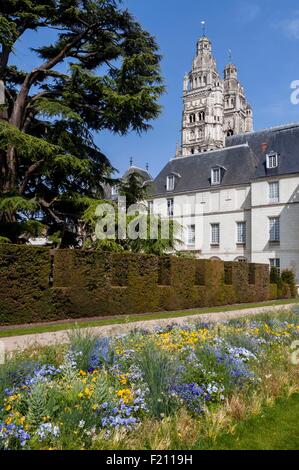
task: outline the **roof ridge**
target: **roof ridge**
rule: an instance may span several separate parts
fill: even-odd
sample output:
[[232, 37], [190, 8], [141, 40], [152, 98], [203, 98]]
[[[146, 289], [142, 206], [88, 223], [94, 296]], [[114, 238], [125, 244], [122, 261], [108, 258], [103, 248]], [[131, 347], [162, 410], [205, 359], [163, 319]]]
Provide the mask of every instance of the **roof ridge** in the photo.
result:
[[236, 148], [245, 147], [249, 147], [249, 145], [247, 141], [246, 143], [244, 143], [227, 147], [225, 147], [208, 151], [195, 154], [191, 155], [176, 157], [171, 158], [170, 161], [177, 161], [188, 158], [196, 157], [203, 157], [213, 153], [219, 152], [226, 151], [229, 149]]
[[261, 134], [261, 133], [277, 131], [282, 130], [286, 130], [299, 127], [299, 122], [295, 122], [288, 124], [275, 126], [258, 130], [256, 131], [242, 133], [233, 135], [234, 136], [227, 137], [227, 142], [232, 141], [236, 138], [244, 136], [249, 136], [255, 134]]

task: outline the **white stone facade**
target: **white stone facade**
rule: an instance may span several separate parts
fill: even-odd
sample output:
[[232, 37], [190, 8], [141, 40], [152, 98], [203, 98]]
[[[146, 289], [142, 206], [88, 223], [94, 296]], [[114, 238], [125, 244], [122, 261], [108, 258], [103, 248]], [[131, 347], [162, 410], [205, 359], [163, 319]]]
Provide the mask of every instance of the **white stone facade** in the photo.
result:
[[191, 72], [184, 78], [184, 107], [182, 129], [182, 147], [161, 171], [154, 181], [154, 189], [149, 206], [153, 214], [160, 215], [166, 220], [170, 217], [177, 221], [181, 228], [180, 238], [184, 243], [176, 248], [182, 251], [191, 252], [199, 258], [258, 263], [273, 265], [281, 270], [293, 269], [299, 286], [299, 124], [291, 124], [252, 133], [253, 123], [252, 110], [245, 98], [244, 91], [237, 78], [237, 68], [231, 64], [225, 66], [224, 81], [219, 76], [209, 39], [204, 36], [198, 41], [197, 52]]
[[[267, 264], [274, 263], [283, 270], [287, 268], [294, 270], [299, 284], [299, 175], [293, 176], [287, 177], [280, 177], [254, 182], [248, 185], [229, 187], [191, 193], [173, 195], [173, 201], [174, 219], [182, 226], [181, 238], [185, 244], [178, 246], [179, 250], [193, 252], [197, 257], [206, 259], [217, 258], [226, 261], [244, 261]], [[152, 210], [154, 214], [159, 214], [167, 218], [167, 198], [155, 198], [153, 202]], [[279, 240], [275, 242], [270, 242], [270, 218], [279, 218]], [[279, 183], [279, 199], [275, 202], [269, 199], [269, 185], [271, 181]], [[220, 235], [219, 246], [212, 245], [212, 224], [219, 224]], [[246, 236], [242, 244], [238, 239], [238, 225], [242, 222], [246, 224]], [[195, 239], [194, 244], [187, 244], [191, 226], [195, 226]]]
[[184, 106], [182, 122], [182, 142], [181, 149], [177, 153], [177, 157], [195, 154], [224, 147], [226, 136], [253, 131], [253, 117], [251, 108], [246, 100], [243, 88], [238, 80], [236, 66], [232, 64], [226, 66], [224, 72], [224, 79], [221, 78], [217, 70], [216, 62], [212, 54], [212, 46], [210, 40], [204, 36], [198, 41], [196, 56], [193, 62], [191, 73], [185, 75], [183, 102]]

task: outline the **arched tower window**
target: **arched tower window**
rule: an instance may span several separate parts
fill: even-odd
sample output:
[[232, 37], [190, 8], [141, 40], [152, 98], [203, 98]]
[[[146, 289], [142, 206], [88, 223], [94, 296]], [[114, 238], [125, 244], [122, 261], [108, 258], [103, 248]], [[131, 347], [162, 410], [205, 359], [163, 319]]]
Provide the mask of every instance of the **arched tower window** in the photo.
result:
[[202, 110], [199, 114], [199, 121], [205, 121], [205, 112], [203, 111]]
[[230, 129], [229, 131], [228, 129], [227, 136], [229, 137], [234, 135], [234, 131]]

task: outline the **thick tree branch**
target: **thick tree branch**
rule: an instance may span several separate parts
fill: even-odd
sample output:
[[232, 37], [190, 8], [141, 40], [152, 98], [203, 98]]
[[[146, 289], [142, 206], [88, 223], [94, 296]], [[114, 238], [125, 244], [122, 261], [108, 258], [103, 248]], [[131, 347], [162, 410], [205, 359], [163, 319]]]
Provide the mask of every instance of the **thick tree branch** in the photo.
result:
[[60, 219], [54, 212], [51, 208], [52, 203], [47, 203], [44, 199], [40, 198], [39, 197], [38, 201], [41, 206], [48, 212], [55, 221], [56, 223], [60, 224], [64, 224], [64, 220]]
[[25, 192], [26, 188], [31, 176], [38, 170], [45, 161], [44, 159], [41, 159], [30, 166], [27, 171], [20, 186], [19, 190], [19, 194], [21, 195]]
[[10, 121], [11, 124], [19, 128], [21, 127], [22, 120], [22, 116], [25, 106], [26, 99], [32, 85], [36, 79], [41, 74], [51, 69], [63, 60], [69, 51], [78, 44], [95, 25], [92, 25], [81, 33], [74, 37], [75, 38], [64, 46], [55, 57], [45, 62], [39, 67], [32, 70], [26, 77], [21, 88], [17, 98], [15, 104]]

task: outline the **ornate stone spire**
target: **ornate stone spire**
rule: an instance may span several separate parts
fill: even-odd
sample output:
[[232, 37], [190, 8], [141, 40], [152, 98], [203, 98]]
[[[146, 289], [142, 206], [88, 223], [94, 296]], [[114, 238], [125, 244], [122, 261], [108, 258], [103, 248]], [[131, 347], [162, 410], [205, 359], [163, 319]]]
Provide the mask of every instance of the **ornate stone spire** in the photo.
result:
[[212, 43], [206, 35], [205, 22], [202, 22], [203, 32], [197, 43], [196, 54], [193, 62], [191, 71], [184, 76], [183, 96], [182, 141], [182, 151], [180, 155], [177, 151], [177, 157], [191, 155], [224, 147], [226, 136], [253, 131], [253, 119], [251, 107], [246, 100], [244, 90], [238, 79], [237, 67], [232, 62], [232, 54], [229, 50], [229, 62], [224, 71], [224, 80], [219, 75], [216, 62], [212, 52]]
[[223, 98], [222, 81], [217, 70], [217, 65], [212, 53], [212, 44], [208, 37], [204, 35], [197, 42], [196, 56], [193, 61], [191, 72], [185, 76], [184, 83], [184, 105], [182, 131], [182, 152], [183, 156], [195, 154], [205, 151], [223, 147], [224, 143], [224, 139], [222, 127], [223, 119]]

